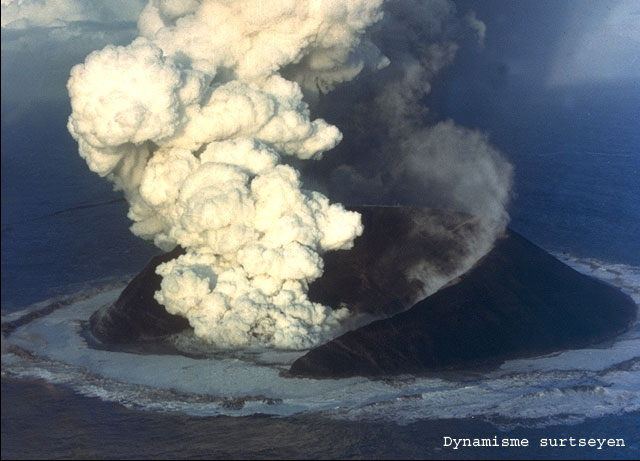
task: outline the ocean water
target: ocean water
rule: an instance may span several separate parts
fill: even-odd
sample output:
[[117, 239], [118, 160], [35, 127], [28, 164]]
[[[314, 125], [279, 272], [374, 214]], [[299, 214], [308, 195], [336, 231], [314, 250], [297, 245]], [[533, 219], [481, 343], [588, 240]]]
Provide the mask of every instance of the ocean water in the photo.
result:
[[[114, 299], [130, 274], [136, 273], [157, 250], [129, 234], [125, 204], [109, 185], [88, 172], [65, 128], [66, 103], [38, 105], [20, 114], [3, 105], [2, 124], [2, 430], [2, 457], [78, 458], [82, 457], [279, 458], [513, 458], [636, 459], [640, 457], [640, 325], [606, 344], [529, 359], [508, 361], [496, 370], [475, 370], [382, 380], [317, 380], [285, 378], [280, 373], [296, 358], [296, 353], [262, 353], [195, 359], [185, 356], [147, 355], [99, 350], [87, 346], [86, 321], [93, 310]], [[461, 124], [485, 130], [516, 166], [516, 187], [511, 209], [512, 227], [574, 267], [616, 285], [640, 301], [640, 94], [634, 85], [551, 91], [523, 103], [517, 113], [504, 101], [486, 109], [491, 115], [470, 110], [453, 97], [439, 106], [440, 112]], [[445, 438], [528, 438], [530, 447], [446, 447]], [[541, 439], [623, 438], [625, 447], [540, 447]], [[195, 347], [190, 337], [176, 338], [183, 348]]]
[[566, 252], [583, 257], [593, 257], [606, 261], [640, 265], [640, 82], [633, 82], [541, 90], [513, 89], [505, 96], [473, 102], [473, 95], [454, 91], [442, 109], [444, 113], [463, 125], [480, 129], [488, 133], [491, 141], [507, 155], [515, 167], [514, 195], [510, 208], [511, 226], [548, 250]]

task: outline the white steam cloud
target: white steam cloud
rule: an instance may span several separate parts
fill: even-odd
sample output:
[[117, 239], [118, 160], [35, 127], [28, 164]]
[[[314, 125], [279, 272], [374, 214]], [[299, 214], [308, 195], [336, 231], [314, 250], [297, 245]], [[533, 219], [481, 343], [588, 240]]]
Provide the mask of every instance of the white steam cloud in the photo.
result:
[[[167, 251], [180, 244], [185, 254], [158, 267], [163, 282], [155, 297], [171, 313], [186, 316], [198, 336], [220, 347], [259, 346], [300, 349], [310, 347], [332, 337], [349, 312], [345, 309], [335, 310], [307, 299], [308, 285], [323, 274], [323, 252], [350, 248], [363, 229], [359, 215], [329, 201], [323, 194], [302, 189], [301, 175], [290, 164], [305, 165], [297, 160], [318, 159], [342, 140], [342, 132], [322, 118], [313, 118], [307, 101], [315, 102], [312, 110], [336, 119], [349, 136], [337, 150], [342, 158], [319, 168], [339, 184], [331, 192], [353, 200], [369, 201], [369, 190], [395, 201], [406, 188], [428, 199], [411, 204], [458, 210], [477, 217], [481, 231], [470, 236], [457, 271], [441, 274], [426, 262], [410, 269], [407, 277], [433, 279], [424, 285], [430, 292], [463, 271], [488, 251], [507, 221], [506, 207], [511, 181], [511, 168], [480, 133], [458, 127], [449, 121], [426, 126], [430, 114], [424, 103], [434, 76], [455, 58], [462, 22], [455, 22], [455, 6], [447, 0], [389, 2], [383, 15], [382, 0], [273, 1], [266, 4], [249, 0], [219, 1], [150, 0], [138, 19], [139, 37], [127, 46], [109, 46], [93, 53], [72, 69], [68, 87], [73, 109], [68, 126], [91, 170], [113, 181], [129, 200], [133, 232]], [[466, 14], [466, 25], [482, 43], [486, 27], [473, 13]]]
[[376, 68], [384, 65], [385, 59], [364, 36], [365, 29], [382, 18], [381, 1], [361, 0], [325, 2], [274, 1], [265, 5], [252, 1], [153, 1], [143, 9], [138, 24], [140, 36], [125, 47], [110, 46], [89, 55], [84, 63], [73, 67], [68, 85], [72, 108], [68, 126], [91, 170], [113, 181], [129, 200], [133, 232], [167, 251], [179, 244], [187, 253], [158, 267], [163, 282], [155, 297], [171, 313], [186, 316], [198, 336], [221, 347], [264, 345], [282, 348], [306, 348], [328, 338], [348, 312], [310, 302], [306, 295], [308, 284], [323, 274], [322, 252], [349, 248], [363, 230], [359, 215], [329, 201], [324, 195], [303, 189], [297, 170], [281, 162], [283, 155], [316, 160], [341, 141], [340, 130], [321, 119], [312, 120], [299, 83], [284, 78], [279, 71], [291, 65], [302, 85], [327, 89], [355, 77], [365, 66]]

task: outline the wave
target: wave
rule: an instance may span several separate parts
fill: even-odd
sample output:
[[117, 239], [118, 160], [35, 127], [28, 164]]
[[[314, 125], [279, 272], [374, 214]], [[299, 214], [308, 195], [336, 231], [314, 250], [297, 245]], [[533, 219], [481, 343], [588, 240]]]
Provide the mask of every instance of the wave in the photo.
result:
[[[576, 423], [588, 418], [640, 411], [640, 325], [637, 321], [630, 330], [613, 340], [584, 349], [562, 351], [539, 357], [508, 361], [496, 369], [438, 373], [421, 376], [405, 375], [387, 379], [352, 378], [315, 380], [287, 377], [285, 373], [291, 363], [307, 351], [245, 350], [230, 354], [203, 354], [203, 346], [193, 336], [181, 335], [174, 338], [174, 345], [185, 354], [179, 355], [158, 351], [125, 351], [94, 347], [87, 329], [87, 319], [96, 309], [115, 300], [123, 285], [112, 284], [101, 290], [91, 289], [54, 302], [42, 303], [2, 317], [2, 377], [40, 379], [70, 387], [80, 394], [148, 411], [184, 413], [197, 416], [269, 414], [278, 417], [310, 412], [347, 420], [378, 420], [404, 424], [425, 419], [460, 418], [479, 418], [504, 426], [543, 426], [560, 423]], [[555, 255], [574, 268], [618, 286], [640, 304], [640, 267], [620, 264], [608, 264], [594, 259]]]

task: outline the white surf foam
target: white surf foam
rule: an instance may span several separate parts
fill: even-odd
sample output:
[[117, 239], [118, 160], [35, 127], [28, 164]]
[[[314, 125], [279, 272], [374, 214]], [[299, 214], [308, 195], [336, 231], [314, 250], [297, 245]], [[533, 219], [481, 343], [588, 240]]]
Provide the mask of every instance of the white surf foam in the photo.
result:
[[[35, 318], [3, 335], [2, 360], [2, 376], [44, 379], [51, 382], [70, 386], [81, 394], [151, 411], [178, 412], [196, 415], [246, 415], [259, 413], [283, 416], [309, 412], [320, 412], [337, 418], [379, 420], [389, 420], [401, 424], [423, 419], [456, 418], [481, 418], [508, 425], [540, 425], [577, 422], [587, 418], [640, 410], [640, 329], [638, 323], [629, 331], [613, 341], [585, 349], [564, 351], [541, 357], [508, 361], [498, 369], [488, 372], [436, 374], [426, 377], [404, 376], [388, 380], [357, 378], [326, 380], [288, 378], [281, 374], [303, 352], [250, 351], [232, 356], [195, 358], [178, 355], [145, 355], [94, 349], [88, 346], [81, 331], [90, 315], [99, 307], [115, 300], [121, 290], [111, 289], [86, 299], [79, 296], [70, 304], [39, 317], [32, 315], [34, 310], [47, 308], [43, 305], [3, 317], [3, 326], [26, 313]], [[640, 268], [618, 264], [608, 265], [592, 259], [586, 260], [564, 256], [563, 260], [579, 270], [602, 278], [626, 291], [638, 302]]]

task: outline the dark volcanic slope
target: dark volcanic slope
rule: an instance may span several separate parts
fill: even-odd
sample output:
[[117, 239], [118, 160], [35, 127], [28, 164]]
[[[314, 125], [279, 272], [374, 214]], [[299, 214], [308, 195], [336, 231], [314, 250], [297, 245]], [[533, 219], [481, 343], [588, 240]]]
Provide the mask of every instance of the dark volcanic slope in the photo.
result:
[[386, 317], [408, 309], [420, 296], [424, 287], [422, 283], [407, 276], [407, 271], [421, 263], [428, 264], [430, 272], [446, 280], [451, 280], [469, 251], [468, 246], [469, 237], [481, 232], [477, 220], [471, 216], [460, 213], [439, 210], [402, 207], [363, 206], [348, 208], [361, 214], [365, 232], [356, 240], [353, 248], [347, 251], [332, 251], [323, 255], [324, 265], [324, 274], [309, 286], [309, 300], [336, 308], [343, 304], [352, 312], [373, 314], [379, 317]]
[[358, 375], [369, 376], [419, 372], [499, 361], [509, 358], [541, 354], [566, 348], [580, 347], [611, 337], [627, 328], [635, 317], [637, 308], [630, 298], [611, 286], [576, 272], [511, 230], [505, 238], [497, 242], [495, 248], [456, 283], [421, 301], [407, 311], [388, 319], [378, 321], [344, 335], [311, 351], [294, 362], [291, 368], [291, 374], [314, 377], [342, 377]]
[[152, 258], [142, 271], [130, 282], [113, 305], [104, 306], [93, 314], [90, 319], [90, 327], [94, 336], [104, 343], [109, 344], [131, 343], [141, 340], [156, 338], [181, 331], [189, 327], [189, 323], [185, 318], [168, 313], [164, 307], [155, 300], [154, 294], [160, 287], [161, 278], [155, 272], [156, 267], [160, 264], [175, 258], [184, 252], [183, 248], [178, 247], [172, 251], [163, 255]]

